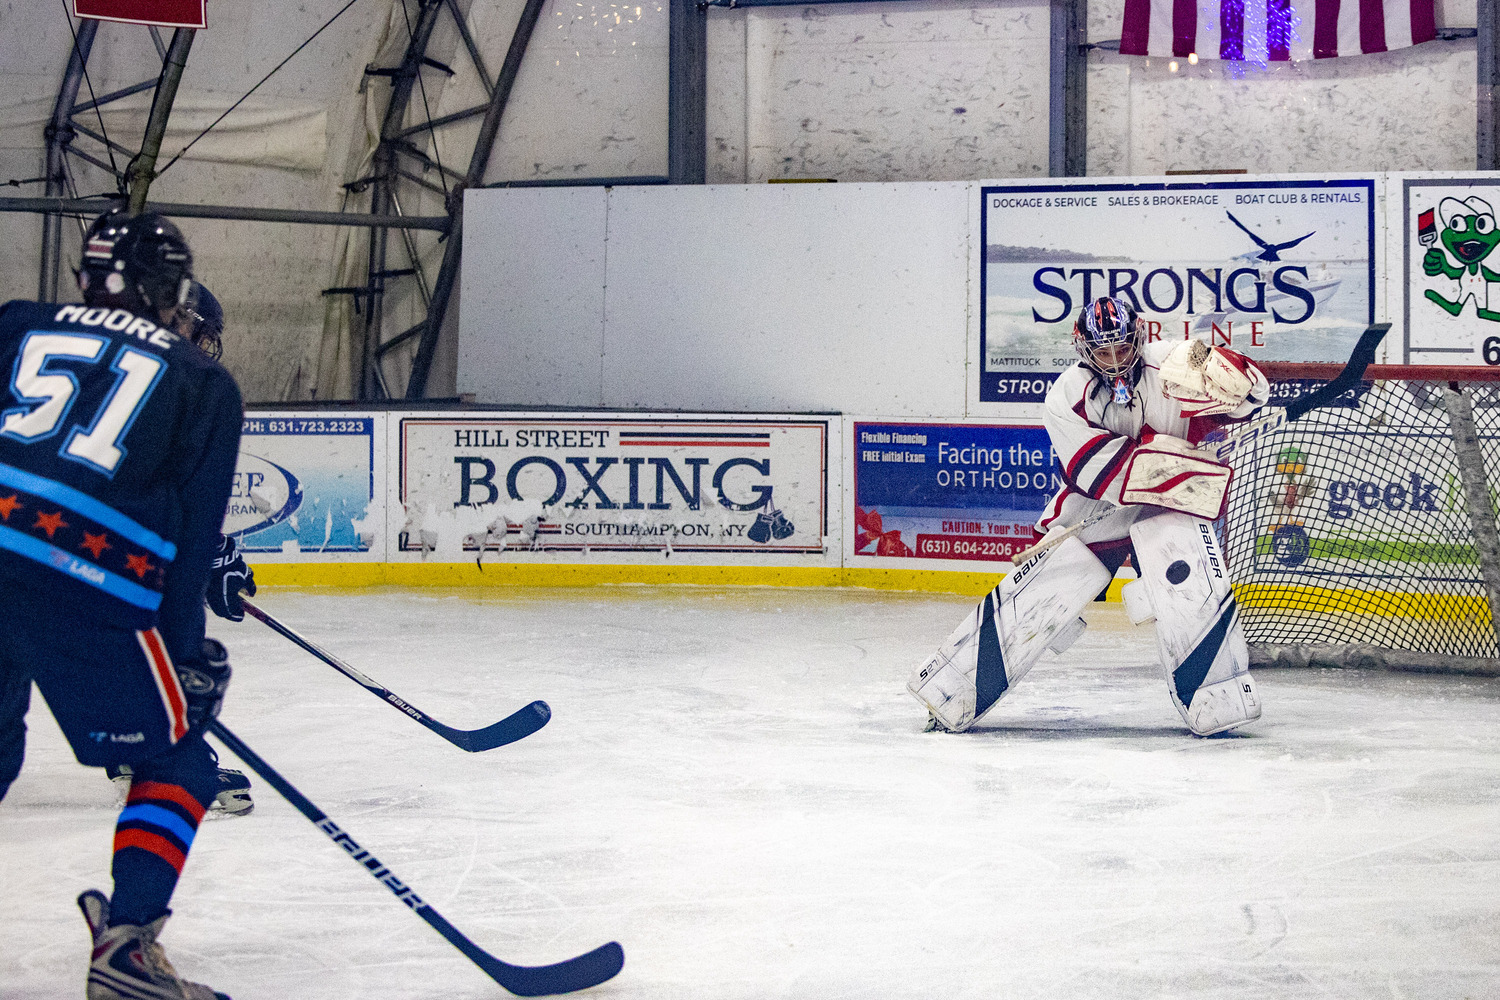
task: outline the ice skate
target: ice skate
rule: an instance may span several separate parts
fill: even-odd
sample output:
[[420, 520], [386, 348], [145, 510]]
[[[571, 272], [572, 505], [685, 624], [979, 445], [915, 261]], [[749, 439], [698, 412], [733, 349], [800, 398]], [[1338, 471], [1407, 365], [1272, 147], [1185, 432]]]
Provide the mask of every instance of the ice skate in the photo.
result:
[[93, 948], [86, 989], [87, 1000], [231, 1000], [228, 996], [204, 985], [183, 980], [168, 960], [157, 938], [169, 914], [165, 914], [148, 925], [108, 926], [109, 900], [98, 890], [88, 890], [77, 898], [93, 937]]
[[923, 731], [925, 733], [933, 732], [946, 733], [952, 734], [954, 731], [945, 725], [933, 714], [929, 712], [928, 719]]
[[[252, 811], [254, 806], [250, 793], [251, 783], [241, 770], [218, 767], [218, 790], [215, 800], [209, 807], [210, 814], [222, 817], [243, 816]], [[116, 765], [106, 768], [107, 775], [114, 783], [117, 790], [116, 808], [123, 808], [126, 804], [133, 779], [133, 771], [129, 765]], [[214, 758], [216, 765], [218, 759], [215, 751]]]
[[[253, 810], [254, 805], [250, 795], [251, 783], [241, 770], [218, 767], [218, 790], [215, 800], [209, 808], [210, 813], [225, 816], [243, 816]], [[216, 750], [213, 754], [216, 766], [218, 758]]]
[[126, 804], [133, 780], [133, 773], [130, 765], [114, 765], [106, 768], [106, 774], [113, 783], [116, 790], [116, 809], [122, 809]]

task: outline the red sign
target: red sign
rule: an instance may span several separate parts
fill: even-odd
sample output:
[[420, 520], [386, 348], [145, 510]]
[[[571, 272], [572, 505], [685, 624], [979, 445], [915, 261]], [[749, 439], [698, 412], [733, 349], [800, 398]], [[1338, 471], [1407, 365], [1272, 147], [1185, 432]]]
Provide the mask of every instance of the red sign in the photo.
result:
[[73, 0], [74, 13], [77, 17], [177, 28], [206, 28], [205, 0]]

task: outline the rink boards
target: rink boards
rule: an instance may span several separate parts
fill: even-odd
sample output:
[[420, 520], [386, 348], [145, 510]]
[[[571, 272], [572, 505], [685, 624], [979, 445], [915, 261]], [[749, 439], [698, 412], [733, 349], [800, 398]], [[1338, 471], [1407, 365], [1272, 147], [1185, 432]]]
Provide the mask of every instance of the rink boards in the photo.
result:
[[254, 410], [247, 413], [226, 531], [238, 537], [261, 582], [312, 585], [571, 585], [597, 583], [689, 583], [814, 586], [847, 585], [976, 593], [992, 588], [1014, 550], [1031, 542], [1030, 526], [1058, 481], [1040, 424], [864, 421], [837, 415], [513, 411], [475, 408], [448, 411]]

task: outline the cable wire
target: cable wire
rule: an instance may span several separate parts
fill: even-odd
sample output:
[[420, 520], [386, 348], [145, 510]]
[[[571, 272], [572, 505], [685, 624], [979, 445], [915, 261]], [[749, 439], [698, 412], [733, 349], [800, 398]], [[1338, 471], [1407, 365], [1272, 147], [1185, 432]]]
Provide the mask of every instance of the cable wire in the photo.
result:
[[[433, 155], [438, 167], [439, 177], [445, 196], [445, 202], [450, 193], [447, 184], [439, 147], [423, 78], [421, 72], [421, 64], [419, 60], [416, 72], [418, 86], [421, 94], [427, 125], [427, 130], [431, 136]], [[407, 7], [406, 0], [401, 0], [401, 4], [410, 42], [414, 41], [414, 37]]]
[[[120, 190], [124, 191], [124, 182], [115, 159], [113, 151], [108, 142], [107, 130], [105, 126], [100, 108], [87, 68], [87, 62], [79, 48], [78, 37], [66, 0], [59, 0], [63, 7], [72, 38], [74, 52], [79, 58], [82, 71], [99, 124], [101, 132], [105, 139], [105, 147]], [[71, 108], [68, 116], [71, 118]]]
[[208, 126], [173, 156], [171, 160], [156, 174], [158, 178], [174, 165], [186, 152], [274, 75], [355, 4], [359, 0], [349, 0], [343, 7], [285, 58], [279, 63], [248, 91]]

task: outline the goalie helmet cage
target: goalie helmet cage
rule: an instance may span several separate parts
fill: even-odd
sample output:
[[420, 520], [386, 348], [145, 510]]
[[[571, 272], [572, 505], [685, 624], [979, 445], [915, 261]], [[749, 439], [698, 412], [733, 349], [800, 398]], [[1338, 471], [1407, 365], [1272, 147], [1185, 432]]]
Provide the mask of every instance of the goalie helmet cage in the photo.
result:
[[[1334, 665], [1500, 675], [1500, 546], [1492, 503], [1500, 483], [1500, 368], [1405, 366], [1370, 366], [1357, 388], [1259, 440], [1234, 459], [1235, 481], [1223, 525], [1226, 550], [1253, 664], [1287, 666]], [[1272, 400], [1282, 405], [1323, 384], [1339, 372], [1339, 365], [1268, 363], [1261, 366], [1272, 383]]]

